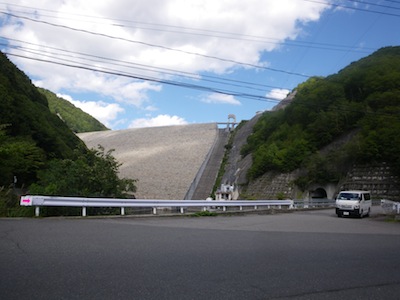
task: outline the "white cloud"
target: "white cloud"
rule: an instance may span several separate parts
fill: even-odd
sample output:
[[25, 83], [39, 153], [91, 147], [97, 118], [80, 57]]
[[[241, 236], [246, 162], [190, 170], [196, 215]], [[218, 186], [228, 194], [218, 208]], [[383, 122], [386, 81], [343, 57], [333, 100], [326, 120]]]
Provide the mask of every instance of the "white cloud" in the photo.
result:
[[[293, 0], [168, 0], [150, 0], [142, 1], [120, 0], [37, 0], [4, 0], [0, 7], [23, 18], [0, 15], [0, 36], [6, 37], [10, 46], [19, 46], [24, 48], [7, 48], [9, 53], [30, 57], [34, 60], [10, 56], [20, 69], [27, 73], [37, 85], [56, 92], [65, 91], [77, 94], [81, 92], [97, 94], [101, 102], [82, 101], [77, 103], [109, 127], [123, 111], [122, 105], [130, 105], [145, 112], [159, 106], [152, 94], [164, 92], [158, 80], [175, 78], [170, 74], [162, 73], [160, 68], [200, 74], [200, 79], [203, 71], [212, 74], [231, 73], [247, 66], [235, 63], [240, 62], [255, 65], [269, 65], [269, 61], [261, 61], [261, 55], [279, 48], [285, 40], [294, 39], [302, 33], [302, 25], [316, 21], [329, 6], [320, 5], [328, 0], [313, 2]], [[223, 103], [240, 106], [239, 101], [232, 96], [212, 94], [203, 101], [210, 103]], [[164, 116], [166, 124], [184, 122], [180, 117], [159, 114], [157, 118], [136, 120], [144, 123], [157, 124]], [[37, 58], [79, 67], [73, 68], [35, 60]], [[108, 73], [93, 72], [84, 68], [103, 70]], [[110, 99], [120, 104], [107, 104]], [[145, 77], [153, 80], [142, 81]], [[130, 76], [117, 76], [113, 73]]]
[[46, 70], [41, 71], [36, 73], [41, 73], [43, 79], [34, 81], [35, 85], [54, 91], [69, 89], [75, 92], [95, 92], [105, 97], [110, 97], [119, 102], [129, 104], [140, 108], [148, 102], [148, 92], [153, 91], [159, 92], [162, 88], [161, 85], [152, 83], [147, 81], [135, 81], [120, 77], [105, 76], [101, 74], [86, 71], [82, 72], [77, 72], [72, 69], [68, 70], [61, 70], [60, 66], [56, 67], [60, 72], [56, 72], [50, 77], [45, 74]]
[[119, 114], [124, 112], [124, 110], [119, 104], [115, 103], [107, 103], [99, 101], [82, 101], [74, 100], [71, 96], [63, 94], [57, 94], [57, 96], [66, 100], [67, 100], [77, 107], [81, 109], [95, 118], [108, 127], [111, 128], [113, 127], [113, 123], [117, 120]]
[[266, 97], [269, 98], [277, 99], [281, 100], [285, 98], [286, 98], [290, 91], [291, 90], [285, 89], [273, 89], [268, 93], [267, 92]]
[[[235, 64], [229, 60], [258, 64], [262, 51], [271, 51], [286, 39], [294, 39], [300, 32], [299, 24], [318, 20], [321, 14], [328, 7], [317, 3], [294, 0], [251, 0], [247, 1], [237, 0], [222, 1], [208, 0], [197, 1], [177, 0], [163, 1], [157, 0], [137, 1], [133, 4], [131, 0], [95, 0], [89, 1], [67, 0], [43, 0], [39, 3], [35, 3], [35, 9], [26, 8], [23, 10], [35, 12], [38, 21], [44, 21], [69, 27], [94, 32], [101, 35], [95, 35], [22, 19], [12, 19], [0, 29], [2, 35], [39, 45], [56, 47], [69, 51], [91, 54], [97, 56], [85, 61], [90, 65], [114, 67], [98, 57], [103, 57], [160, 67], [167, 67], [192, 72], [208, 71], [220, 73], [225, 72]], [[19, 61], [23, 64], [27, 65], [30, 73], [46, 77], [49, 82], [59, 76], [70, 79], [70, 85], [78, 86], [79, 76], [68, 76], [72, 74], [82, 73], [81, 79], [87, 76], [86, 71], [70, 70], [37, 62]], [[25, 0], [13, 0], [11, 4], [32, 7], [32, 3]], [[20, 7], [8, 6], [19, 15]], [[225, 61], [208, 58], [201, 55], [224, 58]], [[71, 60], [67, 51], [64, 62]], [[105, 82], [108, 77], [104, 75], [99, 75]], [[54, 13], [46, 11], [40, 9], [51, 9]], [[200, 55], [191, 55], [184, 52], [196, 53]], [[38, 45], [33, 48], [44, 50]], [[170, 47], [180, 51], [170, 51]], [[118, 65], [118, 69], [128, 69]], [[111, 39], [103, 35], [116, 37]], [[12, 44], [21, 44], [13, 40]], [[48, 72], [55, 68], [57, 72]], [[256, 40], [263, 42], [250, 42]]]
[[161, 126], [179, 125], [183, 125], [188, 123], [182, 118], [174, 115], [175, 116], [167, 115], [159, 115], [153, 118], [143, 118], [137, 119], [131, 122], [130, 126], [129, 124], [129, 128], [154, 127]]
[[234, 96], [230, 95], [215, 93], [209, 95], [208, 96], [201, 99], [202, 102], [213, 104], [224, 104], [237, 105], [241, 105], [241, 102], [236, 99], [235, 98]]
[[144, 110], [149, 111], [157, 111], [158, 109], [156, 106], [150, 105], [146, 107], [145, 106]]

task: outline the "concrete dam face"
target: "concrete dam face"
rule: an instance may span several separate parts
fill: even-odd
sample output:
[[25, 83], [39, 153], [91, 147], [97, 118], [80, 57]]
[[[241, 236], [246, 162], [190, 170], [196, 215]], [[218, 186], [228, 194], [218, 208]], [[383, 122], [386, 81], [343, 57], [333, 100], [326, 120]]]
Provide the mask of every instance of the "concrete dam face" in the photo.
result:
[[207, 162], [220, 138], [220, 130], [215, 122], [205, 124], [198, 124], [130, 129], [114, 131], [103, 131], [77, 134], [88, 147], [96, 149], [100, 144], [105, 150], [116, 149], [112, 154], [121, 165], [119, 169], [121, 178], [137, 179], [137, 191], [134, 196], [139, 199], [184, 199], [199, 172]]

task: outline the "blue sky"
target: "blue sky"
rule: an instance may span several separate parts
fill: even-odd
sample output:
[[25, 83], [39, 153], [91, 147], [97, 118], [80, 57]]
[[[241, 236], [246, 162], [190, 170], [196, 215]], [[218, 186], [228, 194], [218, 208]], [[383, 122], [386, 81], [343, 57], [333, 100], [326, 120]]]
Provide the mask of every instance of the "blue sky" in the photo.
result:
[[229, 114], [235, 114], [238, 121], [251, 119], [258, 111], [269, 110], [309, 76], [326, 76], [337, 72], [352, 62], [369, 55], [383, 46], [400, 46], [400, 1], [388, 0], [248, 0], [148, 0], [144, 1], [112, 0], [79, 1], [75, 0], [12, 0], [0, 2], [0, 36], [1, 50], [39, 86], [53, 91], [95, 117], [113, 130], [140, 127], [215, 122], [226, 122]]

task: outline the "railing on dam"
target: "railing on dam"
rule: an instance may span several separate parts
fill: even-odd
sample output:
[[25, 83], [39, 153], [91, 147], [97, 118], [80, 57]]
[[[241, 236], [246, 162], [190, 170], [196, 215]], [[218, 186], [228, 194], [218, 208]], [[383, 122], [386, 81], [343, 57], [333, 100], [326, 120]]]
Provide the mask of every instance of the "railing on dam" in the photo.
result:
[[125, 208], [144, 208], [142, 207], [152, 208], [153, 214], [157, 214], [157, 209], [166, 208], [175, 208], [182, 213], [188, 208], [200, 208], [205, 211], [211, 207], [220, 207], [225, 212], [227, 207], [238, 207], [241, 211], [243, 207], [251, 207], [255, 209], [259, 207], [274, 208], [280, 209], [285, 206], [288, 208], [293, 208], [293, 200], [255, 200], [219, 201], [197, 200], [158, 200], [126, 199], [104, 198], [63, 197], [51, 196], [27, 195], [21, 197], [20, 204], [22, 206], [35, 206], [35, 216], [40, 216], [40, 207], [49, 206], [74, 207], [82, 207], [82, 217], [87, 215], [86, 207], [112, 207], [121, 209], [121, 215], [125, 215]]

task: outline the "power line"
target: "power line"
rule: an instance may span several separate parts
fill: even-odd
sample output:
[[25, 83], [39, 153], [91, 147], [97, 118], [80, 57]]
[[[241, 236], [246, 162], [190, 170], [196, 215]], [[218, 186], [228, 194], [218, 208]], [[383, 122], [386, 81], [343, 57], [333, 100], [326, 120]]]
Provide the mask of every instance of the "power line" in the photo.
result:
[[[153, 44], [140, 41], [132, 40], [76, 28], [36, 19], [17, 15], [9, 12], [0, 11], [0, 13], [13, 17], [57, 27], [93, 35], [135, 43], [151, 47], [161, 48], [170, 51], [175, 51], [191, 55], [201, 56], [206, 58], [213, 59], [254, 68], [264, 69], [266, 70], [280, 72], [290, 75], [302, 76], [308, 78], [308, 75], [271, 68], [263, 66], [241, 62], [233, 60], [211, 56], [193, 52], [176, 49], [160, 45]], [[151, 72], [160, 72], [165, 75], [180, 76], [193, 79], [200, 75], [187, 72], [182, 72], [169, 69], [152, 67], [147, 65], [139, 64], [134, 64], [126, 62], [87, 54], [83, 54], [93, 58], [105, 60], [105, 63], [111, 64], [110, 61], [114, 61], [114, 67], [120, 63], [125, 64], [130, 64], [130, 67]], [[202, 34], [206, 35], [219, 34], [224, 38], [232, 38], [244, 40], [243, 37], [250, 40], [265, 42], [257, 38], [267, 38], [258, 36], [246, 35], [238, 35], [235, 37], [233, 33], [219, 31], [198, 29], [194, 28], [188, 28], [176, 26], [138, 22], [132, 23], [154, 26], [165, 26], [169, 28], [174, 28], [184, 30], [195, 30], [202, 31], [196, 33], [188, 32], [185, 34]], [[287, 42], [285, 43], [294, 46], [303, 46], [309, 48], [316, 48], [333, 50], [338, 51], [350, 51], [350, 46], [335, 45], [324, 43], [314, 43], [300, 42], [291, 44]], [[255, 86], [250, 82], [236, 81], [239, 85], [235, 85], [235, 81], [209, 76], [201, 75], [206, 78], [204, 81], [221, 84], [226, 84], [218, 81], [227, 81], [229, 85], [243, 88], [252, 88], [244, 85], [243, 84]], [[335, 4], [331, 6], [354, 9], [351, 7]], [[313, 2], [321, 4], [327, 4], [322, 2], [313, 0], [304, 0], [302, 1]], [[144, 28], [147, 30], [163, 30], [158, 28], [154, 29], [150, 28]], [[93, 18], [99, 17], [80, 15], [75, 16], [83, 16]], [[77, 52], [68, 52], [71, 54], [82, 54]], [[367, 3], [355, 0], [352, 2], [358, 2], [366, 4]], [[19, 6], [22, 7], [31, 9], [31, 7]], [[44, 11], [55, 12], [49, 9]], [[50, 57], [53, 59], [60, 59], [56, 57]], [[118, 24], [112, 24], [115, 26], [121, 26]], [[134, 74], [134, 76], [140, 77], [142, 76]], [[369, 12], [376, 12], [369, 10], [365, 10]], [[394, 0], [389, 2], [397, 3]], [[176, 33], [183, 33], [177, 30]], [[75, 60], [70, 63], [77, 63]], [[112, 19], [104, 18], [107, 20], [114, 20]], [[89, 70], [91, 65], [87, 65]], [[132, 22], [124, 20], [123, 22]], [[274, 87], [268, 86], [272, 88], [280, 88]], [[118, 71], [112, 71], [118, 73]], [[124, 65], [124, 67], [129, 67]]]
[[[181, 34], [202, 35], [216, 37], [249, 41], [276, 44], [281, 42], [277, 39], [268, 38], [267, 42], [265, 37], [250, 35], [245, 35], [218, 31], [193, 28], [188, 28], [168, 25], [148, 23], [127, 21], [121, 21], [123, 22], [127, 22], [139, 24], [144, 24], [152, 26], [162, 26], [162, 28], [154, 28], [134, 27], [137, 28], [141, 28], [145, 30], [154, 30], [168, 32], [173, 32]], [[129, 42], [141, 43], [147, 46], [156, 47], [174, 51], [182, 52], [188, 54], [202, 56], [208, 58], [216, 59], [227, 62], [248, 66], [255, 68], [259, 68], [277, 72], [288, 73], [286, 74], [307, 77], [311, 77], [307, 75], [291, 72], [258, 65], [240, 62], [203, 54], [180, 50], [158, 45], [129, 40]], [[304, 47], [325, 50], [345, 51], [359, 52], [368, 53], [366, 48], [362, 50], [351, 48], [349, 46], [341, 45], [336, 45], [325, 43], [314, 43], [285, 41], [285, 45], [289, 46]], [[24, 18], [31, 21], [44, 23], [49, 25], [62, 27], [74, 30], [80, 30], [69, 27], [26, 17], [19, 16], [4, 12], [3, 13], [16, 17]], [[116, 38], [111, 36], [87, 31], [82, 29], [81, 31], [88, 33], [106, 36], [110, 38]], [[167, 30], [164, 27], [176, 28], [180, 28], [184, 31]], [[186, 29], [200, 31], [207, 33], [189, 32], [185, 31]], [[130, 27], [123, 25], [115, 24], [113, 25], [124, 27]], [[82, 16], [94, 18], [86, 15], [76, 15], [78, 16]], [[118, 20], [104, 18], [107, 20], [120, 21]], [[34, 8], [23, 6], [25, 8], [33, 9]], [[373, 51], [377, 49], [369, 49]], [[44, 11], [50, 11], [49, 9]], [[97, 19], [99, 17], [93, 17]], [[37, 9], [35, 9], [36, 14]], [[117, 38], [123, 40], [122, 38]]]
[[2, 14], [17, 18], [22, 19], [28, 20], [36, 23], [40, 23], [56, 27], [84, 33], [108, 38], [142, 45], [176, 52], [212, 59], [244, 66], [249, 67], [283, 73], [308, 78], [312, 76], [288, 71], [267, 67], [253, 64], [249, 63], [241, 62], [235, 60], [222, 58], [214, 56], [188, 51], [150, 43], [119, 37], [112, 36], [107, 34], [99, 33], [83, 29], [79, 29], [64, 25], [57, 24], [49, 22], [16, 15], [8, 12], [0, 11]]
[[86, 64], [86, 66], [81, 64], [77, 65], [76, 64], [59, 62], [46, 59], [34, 58], [23, 55], [8, 52], [4, 52], [5, 54], [31, 60], [47, 63], [68, 67], [74, 68], [106, 74], [111, 75], [124, 77], [153, 82], [186, 88], [215, 93], [237, 97], [241, 98], [245, 98], [254, 100], [266, 102], [279, 102], [280, 99], [247, 93], [215, 88], [211, 87], [194, 84], [187, 83], [176, 81], [143, 76], [134, 74], [124, 73], [115, 70], [103, 68], [104, 69], [95, 68], [91, 66]]
[[344, 8], [352, 10], [365, 12], [372, 13], [380, 14], [389, 16], [400, 17], [400, 14], [393, 13], [381, 11], [367, 9], [351, 6], [339, 4], [332, 3], [328, 3], [315, 0], [301, 0], [307, 2], [320, 4], [326, 6], [340, 8]]
[[[88, 30], [78, 29], [67, 26], [61, 25], [26, 17], [16, 15], [10, 13], [2, 12], [2, 13], [13, 17], [25, 19], [30, 21], [43, 23], [49, 25], [64, 28], [71, 30], [83, 32], [89, 34], [95, 35], [102, 36], [113, 39], [117, 39], [125, 41], [168, 50], [171, 51], [176, 51], [187, 54], [201, 56], [207, 58], [215, 59], [226, 62], [272, 71], [284, 73], [290, 75], [300, 76], [307, 78], [311, 77], [311, 76], [294, 72], [287, 71], [253, 64], [245, 63], [233, 60], [216, 57], [172, 48], [138, 41], [131, 40], [89, 31]], [[349, 48], [345, 49], [348, 46], [339, 45], [335, 45], [324, 43], [315, 43], [311, 44], [304, 42], [298, 42], [297, 44], [289, 42], [285, 43], [292, 46], [300, 46], [310, 48], [324, 49], [349, 52], [350, 51], [356, 51]], [[204, 32], [215, 33], [230, 34], [234, 34], [224, 32], [208, 30], [203, 30]], [[197, 76], [199, 75], [187, 74], [182, 75], [185, 76]], [[141, 24], [158, 25], [160, 24], [143, 23]], [[18, 7], [22, 7], [32, 9], [32, 7], [20, 6]], [[235, 38], [239, 39], [241, 38], [233, 37], [223, 37], [226, 38]], [[261, 38], [256, 36], [248, 36], [249, 37]], [[151, 68], [153, 67], [147, 66], [143, 66], [146, 68]], [[176, 72], [175, 70], [167, 70], [167, 72], [171, 71]], [[198, 30], [193, 28], [187, 28], [192, 30]], [[79, 15], [77, 16], [82, 16], [89, 17], [91, 16]], [[180, 28], [177, 26], [169, 26], [171, 27]], [[47, 10], [46, 11], [53, 12], [55, 11]], [[212, 81], [217, 78], [215, 76]], [[243, 84], [243, 82], [239, 82], [237, 83]], [[270, 87], [273, 88], [280, 88], [278, 87]], [[163, 73], [167, 74], [164, 70]], [[176, 76], [183, 76], [181, 75], [175, 75]], [[194, 34], [192, 33], [186, 33], [189, 34]], [[149, 30], [154, 30], [150, 28]], [[252, 83], [247, 83], [253, 85]], [[162, 29], [155, 29], [160, 30]]]
[[[261, 91], [264, 91], [272, 89], [290, 89], [288, 88], [280, 87], [238, 80], [227, 79], [209, 75], [201, 75], [193, 73], [174, 70], [165, 68], [161, 68], [142, 64], [135, 63], [109, 58], [79, 52], [75, 52], [53, 47], [44, 47], [37, 44], [25, 42], [18, 40], [0, 36], [0, 37], [5, 39], [40, 47], [45, 49], [49, 49], [62, 52], [61, 53], [55, 52], [49, 54], [65, 57], [80, 59], [87, 61], [110, 64], [110, 65], [124, 67], [132, 68], [149, 72], [154, 72], [162, 74], [180, 77], [193, 80], [201, 79], [203, 81], [249, 89]], [[45, 56], [41, 51], [30, 48], [19, 46], [11, 46], [3, 43], [4, 46], [39, 55]], [[52, 56], [53, 59], [59, 59], [58, 57]], [[73, 56], [78, 55], [82, 57]]]
[[363, 4], [368, 5], [379, 7], [392, 9], [396, 10], [400, 10], [400, 7], [396, 7], [385, 5], [369, 2], [365, 1], [355, 0], [345, 0], [347, 1], [355, 3]]
[[[61, 13], [65, 15], [75, 16], [102, 20], [101, 24], [104, 24], [104, 20], [115, 22], [134, 24], [138, 24], [143, 27], [135, 26], [130, 26], [116, 23], [109, 25], [114, 26], [139, 29], [184, 34], [206, 36], [246, 41], [276, 44], [282, 42], [278, 39], [253, 35], [241, 34], [228, 32], [195, 28], [145, 22], [107, 18], [80, 14]], [[329, 50], [350, 52], [357, 52], [368, 53], [366, 50], [374, 51], [378, 49], [364, 48], [363, 50], [355, 49], [351, 46], [325, 43], [319, 43], [285, 41], [285, 45], [289, 46], [313, 48], [314, 49]], [[53, 10], [32, 8], [32, 7], [12, 4], [7, 6], [11, 6], [34, 10], [32, 13], [22, 12], [20, 13], [29, 14], [33, 13], [36, 15], [38, 11], [44, 11], [58, 14], [59, 12]], [[302, 1], [312, 2], [329, 6], [340, 7], [377, 13], [383, 13], [375, 11], [358, 9], [353, 7], [348, 7], [338, 4], [328, 4], [324, 2], [309, 0], [304, 0]], [[176, 49], [168, 48], [168, 50], [179, 51], [189, 54], [196, 55], [201, 55], [210, 58], [223, 60], [225, 59]], [[398, 8], [355, 0], [346, 0], [358, 3], [363, 3], [378, 6], [399, 9]], [[248, 64], [230, 60], [224, 60], [233, 63], [240, 64], [244, 64], [248, 66], [260, 68], [265, 68], [258, 65]], [[32, 21], [39, 21], [35, 19], [14, 15], [14, 16], [28, 19]], [[268, 70], [283, 72], [285, 71], [271, 68], [267, 68]], [[57, 26], [57, 24], [49, 23], [49, 25]], [[305, 74], [296, 74], [293, 75], [303, 76]], [[83, 20], [79, 21], [92, 22], [94, 21]], [[159, 45], [150, 45], [152, 46], [163, 47]], [[46, 16], [49, 17], [55, 18], [55, 16]], [[42, 17], [47, 15], [41, 14]], [[133, 42], [140, 42], [138, 41], [130, 41]], [[77, 29], [71, 28], [69, 28], [75, 30]]]
[[[70, 16], [82, 17], [96, 20], [100, 18], [101, 22], [90, 21], [83, 19], [78, 19], [81, 21], [99, 24], [104, 24], [104, 20], [118, 23], [108, 24], [111, 26], [116, 26], [124, 28], [131, 28], [154, 31], [192, 35], [212, 37], [262, 43], [277, 44], [281, 43], [282, 41], [276, 38], [272, 38], [268, 37], [238, 33], [205, 29], [190, 27], [176, 26], [172, 25], [137, 21], [116, 19], [86, 15], [69, 13], [61, 13]], [[342, 51], [365, 52], [346, 45], [342, 45], [325, 43], [319, 43], [285, 41], [285, 45], [300, 47], [307, 47], [316, 49]], [[68, 19], [64, 17], [60, 17], [58, 12], [53, 10], [33, 8], [33, 7], [17, 5], [11, 5], [16, 7], [20, 7], [33, 10], [33, 12], [29, 13], [25, 11], [18, 13], [29, 14], [37, 14], [38, 11], [44, 11], [58, 14], [57, 16], [46, 15], [42, 13], [40, 16], [53, 18]], [[363, 49], [373, 51], [377, 49], [367, 48]], [[135, 26], [122, 24], [124, 23], [131, 24], [136, 24]]]

